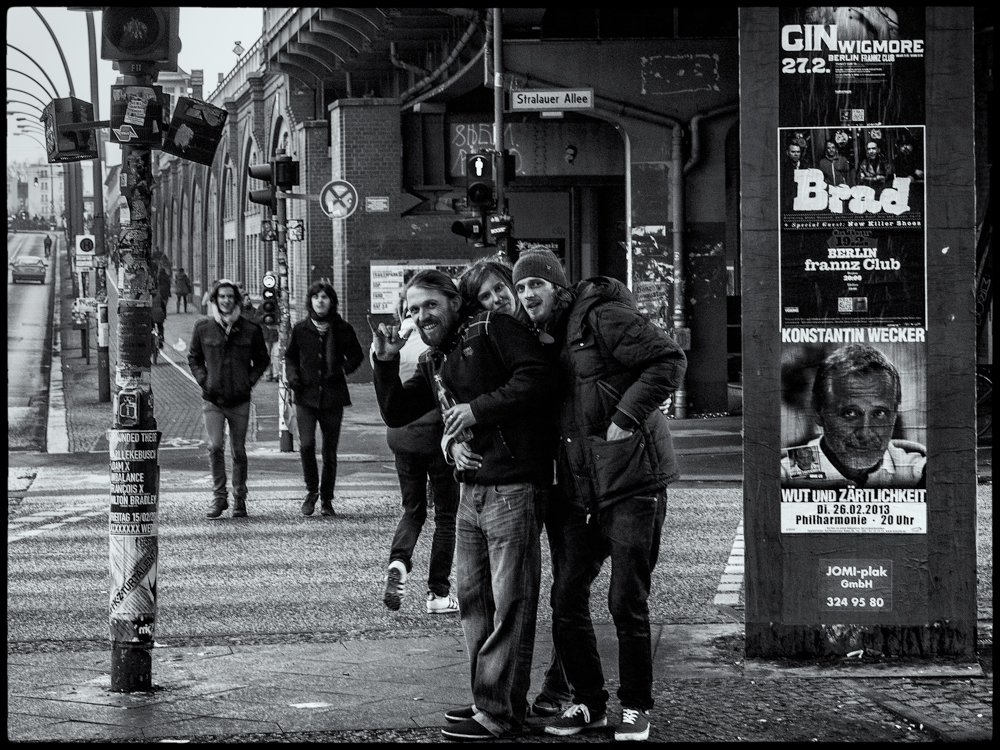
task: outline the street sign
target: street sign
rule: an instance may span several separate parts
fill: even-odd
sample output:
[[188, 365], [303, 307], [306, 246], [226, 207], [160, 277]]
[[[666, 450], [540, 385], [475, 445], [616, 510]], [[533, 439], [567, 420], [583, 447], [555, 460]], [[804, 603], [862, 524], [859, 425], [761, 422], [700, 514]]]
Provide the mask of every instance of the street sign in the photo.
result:
[[514, 90], [510, 92], [510, 111], [553, 111], [594, 109], [594, 96], [593, 89], [586, 89], [527, 90]]
[[488, 216], [488, 233], [490, 238], [496, 240], [510, 235], [512, 219], [510, 215], [506, 214], [492, 214]]
[[162, 148], [166, 152], [210, 167], [214, 159], [217, 147], [223, 136], [224, 128], [228, 115], [226, 110], [192, 98], [180, 97], [177, 102]]
[[330, 219], [343, 219], [348, 217], [356, 211], [358, 203], [358, 193], [354, 186], [345, 180], [332, 180], [323, 187], [320, 192], [320, 204], [323, 211]]

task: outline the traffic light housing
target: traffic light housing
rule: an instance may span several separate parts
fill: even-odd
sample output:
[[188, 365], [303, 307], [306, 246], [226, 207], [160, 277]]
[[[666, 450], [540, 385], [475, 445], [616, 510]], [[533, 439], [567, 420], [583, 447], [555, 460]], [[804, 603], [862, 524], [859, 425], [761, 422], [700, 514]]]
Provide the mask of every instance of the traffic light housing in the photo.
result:
[[291, 158], [287, 156], [278, 155], [273, 163], [274, 171], [274, 183], [280, 190], [287, 191], [299, 184], [299, 162], [291, 160]]
[[467, 201], [469, 206], [490, 206], [494, 201], [494, 174], [492, 156], [488, 154], [481, 153], [468, 155], [466, 159], [466, 175]]
[[483, 222], [478, 219], [469, 219], [467, 220], [459, 220], [454, 222], [451, 228], [452, 232], [461, 236], [468, 240], [471, 239], [478, 243], [483, 243], [484, 239]]
[[97, 130], [67, 130], [62, 126], [94, 121], [93, 106], [90, 102], [71, 97], [54, 99], [45, 106], [41, 119], [44, 130], [48, 163], [73, 162], [98, 158]]
[[249, 165], [248, 170], [249, 177], [268, 183], [268, 188], [248, 191], [248, 198], [250, 202], [262, 205], [268, 206], [273, 214], [277, 213], [277, 187], [274, 161], [266, 164]]
[[271, 271], [267, 271], [262, 278], [262, 288], [261, 321], [264, 325], [271, 326], [277, 326], [279, 321], [280, 316], [278, 302], [279, 289], [278, 284], [278, 277]]
[[179, 7], [122, 6], [109, 6], [103, 8], [101, 59], [119, 61], [168, 63], [160, 69], [177, 70], [177, 58], [181, 45], [179, 34]]

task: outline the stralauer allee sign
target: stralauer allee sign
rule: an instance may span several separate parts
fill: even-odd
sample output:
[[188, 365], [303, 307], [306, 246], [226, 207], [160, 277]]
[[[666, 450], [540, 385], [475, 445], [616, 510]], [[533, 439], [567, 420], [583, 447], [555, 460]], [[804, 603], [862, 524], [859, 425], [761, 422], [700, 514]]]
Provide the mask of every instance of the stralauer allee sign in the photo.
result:
[[[780, 9], [778, 156], [781, 350], [782, 354], [781, 459], [781, 533], [927, 534], [927, 502], [925, 484], [927, 323], [924, 88], [924, 8], [784, 7]], [[861, 446], [829, 411], [819, 431], [813, 387], [822, 363], [864, 356], [898, 371], [900, 389], [898, 409], [893, 410], [889, 394], [881, 443]], [[825, 597], [820, 609], [835, 610], [862, 608], [886, 611], [892, 595], [868, 596], [859, 608], [860, 594], [872, 581], [852, 578], [843, 595]], [[827, 565], [827, 569], [850, 570], [874, 567], [865, 560]], [[821, 385], [818, 390], [832, 400], [849, 384]], [[860, 478], [852, 469], [864, 461], [876, 466]], [[891, 589], [891, 564], [880, 587]], [[821, 571], [820, 584], [824, 591], [831, 578]]]

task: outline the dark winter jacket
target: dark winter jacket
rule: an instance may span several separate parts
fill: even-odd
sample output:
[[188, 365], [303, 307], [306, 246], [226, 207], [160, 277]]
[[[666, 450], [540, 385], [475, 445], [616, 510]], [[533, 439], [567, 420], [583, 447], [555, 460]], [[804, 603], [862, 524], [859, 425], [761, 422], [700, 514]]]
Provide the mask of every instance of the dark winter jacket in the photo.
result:
[[293, 327], [288, 347], [285, 353], [285, 369], [288, 385], [294, 391], [297, 404], [317, 409], [329, 406], [350, 406], [351, 401], [345, 375], [354, 372], [360, 365], [363, 359], [363, 352], [353, 327], [338, 314], [331, 312], [327, 317], [331, 327], [322, 336], [309, 318], [302, 320]]
[[[679, 476], [667, 420], [658, 407], [682, 384], [687, 362], [683, 350], [667, 334], [640, 315], [627, 288], [614, 278], [598, 277], [579, 282], [568, 317], [559, 357], [564, 390], [560, 417], [559, 482], [564, 488], [575, 487], [573, 502], [582, 503], [590, 512], [631, 496], [646, 494], [662, 489]], [[625, 429], [635, 430], [630, 438], [609, 442], [604, 438], [612, 422]]]
[[192, 373], [202, 389], [203, 399], [220, 406], [234, 406], [250, 401], [252, 389], [269, 365], [270, 360], [259, 325], [241, 316], [234, 322], [228, 335], [220, 323], [211, 317], [200, 320], [195, 326], [188, 354], [188, 362]]
[[557, 391], [557, 369], [544, 352], [535, 335], [525, 326], [508, 315], [483, 312], [465, 321], [441, 347], [432, 349], [421, 355], [417, 371], [405, 384], [398, 379], [399, 359], [385, 361], [373, 360], [374, 383], [383, 419], [389, 427], [401, 426], [420, 418], [437, 405], [433, 384], [436, 371], [459, 403], [469, 403], [478, 423], [472, 429], [471, 449], [484, 458], [478, 471], [456, 471], [456, 478], [461, 482], [482, 485], [522, 483], [551, 485], [556, 423], [554, 407]]

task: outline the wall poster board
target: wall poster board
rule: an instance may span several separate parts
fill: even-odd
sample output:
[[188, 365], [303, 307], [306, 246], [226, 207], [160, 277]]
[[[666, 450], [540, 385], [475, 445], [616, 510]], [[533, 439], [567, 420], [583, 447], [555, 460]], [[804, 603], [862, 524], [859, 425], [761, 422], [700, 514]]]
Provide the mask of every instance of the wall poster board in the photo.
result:
[[923, 7], [784, 7], [779, 10], [780, 26], [778, 161], [781, 353], [781, 533], [883, 533], [926, 534], [926, 436], [927, 304], [925, 200], [924, 15]]

